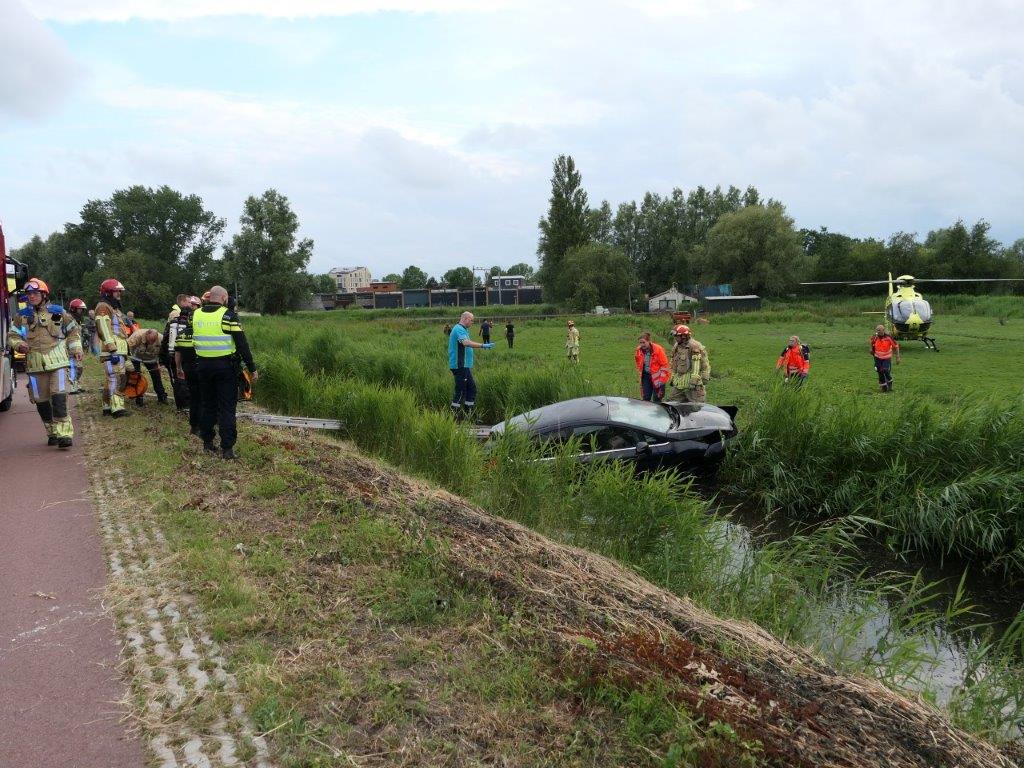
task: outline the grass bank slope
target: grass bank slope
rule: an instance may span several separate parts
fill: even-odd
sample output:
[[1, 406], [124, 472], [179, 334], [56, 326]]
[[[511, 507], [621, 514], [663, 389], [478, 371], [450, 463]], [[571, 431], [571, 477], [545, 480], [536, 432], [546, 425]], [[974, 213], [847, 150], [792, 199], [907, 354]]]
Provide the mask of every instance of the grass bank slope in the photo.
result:
[[204, 456], [181, 418], [152, 405], [127, 423], [95, 419], [87, 438], [95, 444], [115, 446], [104, 466], [121, 472], [143, 518], [152, 518], [166, 534], [177, 575], [201, 604], [258, 731], [269, 744], [276, 763], [283, 766], [382, 765], [1012, 766], [1011, 756], [953, 727], [936, 711], [865, 680], [841, 675], [806, 653], [789, 648], [755, 626], [718, 619], [598, 555], [557, 544], [516, 524], [491, 517], [466, 501], [318, 436], [242, 426], [241, 462], [229, 463]]

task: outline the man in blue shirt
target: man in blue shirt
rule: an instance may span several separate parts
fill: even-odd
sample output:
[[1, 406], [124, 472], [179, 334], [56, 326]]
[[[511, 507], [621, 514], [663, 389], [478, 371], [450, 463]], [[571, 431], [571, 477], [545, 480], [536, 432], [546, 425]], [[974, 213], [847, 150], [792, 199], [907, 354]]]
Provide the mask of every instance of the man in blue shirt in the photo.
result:
[[457, 419], [462, 419], [465, 408], [465, 413], [470, 413], [475, 405], [476, 387], [472, 374], [474, 349], [493, 349], [494, 343], [481, 343], [473, 341], [470, 337], [468, 328], [474, 323], [474, 315], [467, 311], [462, 314], [459, 321], [450, 332], [448, 346], [449, 366], [454, 378], [454, 393], [451, 405], [453, 413]]

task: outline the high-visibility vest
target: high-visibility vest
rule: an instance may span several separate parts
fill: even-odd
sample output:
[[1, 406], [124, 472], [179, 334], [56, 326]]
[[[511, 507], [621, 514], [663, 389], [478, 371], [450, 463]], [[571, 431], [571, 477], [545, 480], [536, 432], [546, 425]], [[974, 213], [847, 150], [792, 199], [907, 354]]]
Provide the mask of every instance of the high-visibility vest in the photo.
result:
[[173, 321], [176, 325], [175, 345], [175, 349], [194, 349], [193, 333], [192, 316], [181, 314]]
[[231, 335], [223, 330], [223, 318], [227, 311], [227, 307], [220, 307], [212, 311], [208, 311], [202, 308], [195, 311], [192, 318], [193, 342], [197, 356], [201, 358], [216, 358], [229, 356], [236, 351], [235, 343]]

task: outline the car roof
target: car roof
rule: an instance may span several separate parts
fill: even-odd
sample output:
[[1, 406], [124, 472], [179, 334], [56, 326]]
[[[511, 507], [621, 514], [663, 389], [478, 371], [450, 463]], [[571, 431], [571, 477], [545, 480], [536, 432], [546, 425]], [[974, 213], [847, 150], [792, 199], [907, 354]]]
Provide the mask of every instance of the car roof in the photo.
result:
[[545, 433], [559, 428], [565, 425], [609, 422], [610, 406], [620, 402], [660, 409], [660, 405], [630, 398], [599, 395], [572, 399], [542, 407], [513, 417], [495, 426], [492, 431], [501, 432], [508, 424], [530, 432]]

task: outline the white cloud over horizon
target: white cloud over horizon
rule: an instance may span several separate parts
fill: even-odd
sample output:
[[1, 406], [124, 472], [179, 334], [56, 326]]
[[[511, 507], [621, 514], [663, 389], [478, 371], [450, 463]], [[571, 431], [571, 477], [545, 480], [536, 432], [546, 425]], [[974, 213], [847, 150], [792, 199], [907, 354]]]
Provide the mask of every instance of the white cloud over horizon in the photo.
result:
[[[893, 6], [873, 1], [837, 6], [794, 0], [779, 3], [637, 0], [601, 4], [475, 3], [399, 0], [293, 0], [288, 17], [316, 16], [320, 21], [285, 21], [270, 1], [33, 0], [26, 5], [49, 23], [22, 14], [20, 25], [38, 38], [32, 80], [0, 75], [0, 110], [17, 113], [18, 121], [0, 126], [0, 208], [11, 247], [72, 220], [84, 202], [130, 184], [169, 185], [198, 194], [233, 227], [244, 197], [274, 186], [292, 199], [304, 231], [316, 241], [314, 269], [365, 261], [377, 275], [415, 263], [435, 275], [460, 264], [531, 261], [548, 194], [551, 160], [561, 152], [575, 155], [593, 204], [607, 197], [613, 204], [678, 187], [750, 184], [785, 203], [799, 225], [878, 237], [986, 218], [1003, 241], [1024, 237], [1024, 155], [1018, 139], [1024, 129], [1024, 19], [1014, 3], [992, 0], [979, 6], [917, 0]], [[225, 19], [244, 5], [256, 19]]]

